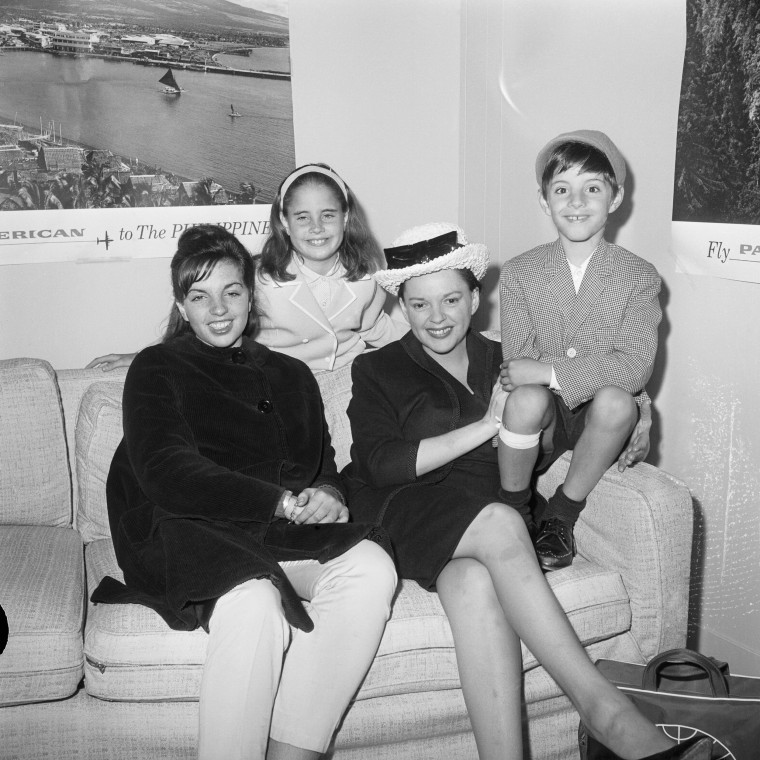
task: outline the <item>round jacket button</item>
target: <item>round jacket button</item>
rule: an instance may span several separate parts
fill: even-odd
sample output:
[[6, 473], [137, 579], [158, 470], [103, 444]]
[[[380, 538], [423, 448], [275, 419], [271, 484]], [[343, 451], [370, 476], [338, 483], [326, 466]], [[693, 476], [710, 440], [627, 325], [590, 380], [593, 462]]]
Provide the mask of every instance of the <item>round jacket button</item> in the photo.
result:
[[577, 350], [573, 347], [571, 347], [567, 349], [566, 354], [569, 358], [574, 358], [577, 354]]
[[270, 400], [264, 399], [259, 401], [257, 407], [260, 412], [265, 414], [271, 412], [273, 408], [273, 404]]
[[307, 344], [309, 341], [308, 337], [301, 340], [303, 344]]

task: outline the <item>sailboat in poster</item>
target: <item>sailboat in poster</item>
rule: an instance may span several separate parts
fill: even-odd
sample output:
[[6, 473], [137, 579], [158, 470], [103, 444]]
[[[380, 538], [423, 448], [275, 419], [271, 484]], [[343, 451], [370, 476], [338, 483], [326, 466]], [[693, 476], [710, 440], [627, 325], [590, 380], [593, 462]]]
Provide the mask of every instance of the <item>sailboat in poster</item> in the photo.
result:
[[177, 82], [172, 69], [170, 67], [165, 74], [159, 79], [159, 83], [165, 85], [163, 91], [165, 94], [178, 95], [185, 90]]

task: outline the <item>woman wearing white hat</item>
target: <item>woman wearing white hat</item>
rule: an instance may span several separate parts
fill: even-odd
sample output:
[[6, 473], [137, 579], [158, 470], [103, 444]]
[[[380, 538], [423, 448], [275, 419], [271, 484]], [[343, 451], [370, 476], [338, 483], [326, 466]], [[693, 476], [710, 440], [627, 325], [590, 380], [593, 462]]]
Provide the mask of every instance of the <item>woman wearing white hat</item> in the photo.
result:
[[453, 631], [461, 683], [481, 760], [523, 757], [521, 715], [521, 639], [567, 693], [588, 729], [589, 743], [606, 752], [595, 740], [618, 752], [597, 757], [636, 759], [710, 758], [706, 743], [675, 746], [594, 668], [541, 572], [523, 515], [499, 501], [499, 475], [496, 452], [490, 441], [498, 430], [506, 395], [497, 383], [501, 359], [500, 345], [468, 329], [479, 302], [479, 283], [488, 268], [488, 252], [484, 245], [469, 243], [462, 230], [451, 224], [427, 224], [404, 232], [386, 252], [388, 268], [373, 275], [386, 290], [397, 295], [412, 330], [400, 340], [356, 358], [353, 365], [353, 397], [348, 409], [353, 438], [352, 463], [345, 471], [355, 519], [383, 524], [392, 538], [400, 577], [413, 579], [429, 590], [437, 590]]

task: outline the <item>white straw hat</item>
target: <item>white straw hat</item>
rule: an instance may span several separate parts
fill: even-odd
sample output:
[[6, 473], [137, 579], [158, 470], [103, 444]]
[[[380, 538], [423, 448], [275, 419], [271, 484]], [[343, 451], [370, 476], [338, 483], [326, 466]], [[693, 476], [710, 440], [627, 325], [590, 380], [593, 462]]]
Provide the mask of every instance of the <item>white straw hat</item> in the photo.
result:
[[470, 243], [462, 229], [452, 223], [427, 223], [407, 230], [394, 240], [391, 247], [384, 250], [388, 268], [375, 272], [373, 276], [382, 287], [393, 295], [397, 295], [401, 284], [413, 277], [451, 269], [470, 269], [477, 280], [481, 281], [487, 270], [489, 262], [489, 253], [486, 246], [482, 244]]

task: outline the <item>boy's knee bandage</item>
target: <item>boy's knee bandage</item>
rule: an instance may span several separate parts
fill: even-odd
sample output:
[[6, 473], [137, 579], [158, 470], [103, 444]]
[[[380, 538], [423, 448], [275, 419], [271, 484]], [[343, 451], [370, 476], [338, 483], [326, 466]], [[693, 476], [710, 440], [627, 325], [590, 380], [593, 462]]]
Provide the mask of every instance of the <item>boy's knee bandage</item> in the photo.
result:
[[540, 431], [534, 434], [524, 434], [514, 433], [508, 430], [502, 425], [499, 432], [499, 437], [502, 442], [511, 448], [518, 449], [527, 449], [535, 447], [539, 444], [540, 436]]

